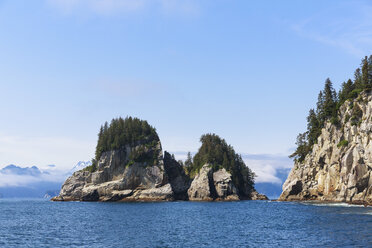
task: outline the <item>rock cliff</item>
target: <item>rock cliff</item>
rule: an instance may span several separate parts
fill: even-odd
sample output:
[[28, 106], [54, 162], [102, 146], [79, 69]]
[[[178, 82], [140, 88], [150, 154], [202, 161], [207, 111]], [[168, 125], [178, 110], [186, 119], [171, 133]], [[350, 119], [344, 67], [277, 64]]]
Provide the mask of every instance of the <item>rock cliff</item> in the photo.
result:
[[232, 181], [231, 174], [224, 169], [221, 169], [213, 173], [212, 169], [208, 164], [204, 165], [192, 181], [185, 173], [182, 167], [177, 161], [173, 159], [169, 153], [165, 152], [164, 159], [160, 154], [158, 159], [159, 163], [153, 166], [149, 166], [145, 163], [138, 163], [128, 164], [128, 157], [130, 157], [130, 148], [126, 148], [126, 152], [121, 150], [108, 152], [104, 153], [98, 164], [98, 171], [92, 172], [82, 170], [76, 172], [65, 181], [60, 192], [59, 196], [53, 198], [52, 201], [168, 201], [179, 200], [202, 201], [233, 201], [246, 199], [255, 200], [268, 200], [267, 197], [251, 189], [248, 197], [239, 193]]
[[372, 205], [372, 97], [370, 93], [362, 92], [355, 100], [347, 100], [339, 109], [339, 116], [340, 123], [336, 124], [326, 123], [319, 136], [317, 142], [313, 147], [311, 152], [306, 156], [303, 162], [296, 162], [287, 179], [283, 185], [283, 191], [279, 199], [283, 201], [298, 200], [315, 200], [367, 204]]
[[[172, 188], [171, 182], [178, 180], [184, 176], [178, 174], [180, 170], [174, 169], [173, 173], [168, 175], [165, 169], [160, 141], [152, 148], [145, 148], [141, 145], [132, 147], [127, 145], [124, 149], [116, 150], [103, 153], [98, 163], [97, 171], [91, 172], [82, 170], [76, 172], [65, 181], [58, 197], [52, 199], [56, 201], [72, 201], [70, 200], [82, 201], [158, 201], [178, 199], [181, 190]], [[150, 157], [155, 157], [154, 163], [147, 161], [132, 161], [133, 153], [138, 154], [138, 150], [141, 150], [140, 156], [145, 157], [146, 153]], [[168, 159], [167, 162], [177, 162]]]
[[[252, 172], [245, 165], [240, 156], [236, 156], [233, 164], [238, 163], [240, 167], [235, 166], [230, 169], [235, 177], [217, 164], [213, 166], [206, 164], [199, 170], [195, 169], [192, 171], [195, 176], [193, 181], [185, 172], [185, 167], [178, 162], [168, 152], [163, 153], [160, 141], [155, 129], [146, 122], [135, 118], [128, 117], [124, 119], [113, 119], [109, 127], [107, 123], [100, 130], [96, 151], [96, 161], [84, 169], [76, 172], [64, 182], [59, 196], [53, 198], [54, 201], [157, 201], [190, 200], [200, 201], [252, 199], [267, 199], [266, 197], [257, 193], [253, 187]], [[211, 158], [222, 154], [212, 154]]]
[[258, 193], [254, 188], [250, 189], [248, 195], [238, 191], [234, 184], [232, 179], [232, 175], [223, 168], [218, 170], [214, 173], [211, 165], [205, 164], [200, 170], [192, 182], [190, 187], [187, 192], [188, 194], [189, 200], [194, 201], [234, 201], [243, 199], [260, 200], [269, 200], [266, 196]]

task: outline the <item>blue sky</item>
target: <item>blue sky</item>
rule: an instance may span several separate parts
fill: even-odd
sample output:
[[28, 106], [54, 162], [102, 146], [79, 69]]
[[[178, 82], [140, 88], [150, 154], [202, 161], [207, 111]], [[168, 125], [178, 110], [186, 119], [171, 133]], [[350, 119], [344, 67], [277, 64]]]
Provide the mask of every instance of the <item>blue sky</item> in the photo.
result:
[[301, 1], [151, 0], [48, 0], [22, 1], [0, 0], [0, 115], [0, 168], [12, 163], [22, 166], [55, 164], [60, 168], [70, 169], [78, 160], [88, 160], [93, 157], [99, 125], [118, 116], [134, 116], [144, 119], [157, 128], [164, 148], [182, 158], [184, 152], [197, 150], [200, 145], [199, 138], [203, 133], [214, 132], [226, 139], [239, 153], [261, 155], [252, 165], [264, 182], [275, 176], [275, 168], [292, 167], [291, 162], [283, 163], [283, 159], [293, 150], [296, 136], [306, 128], [306, 118], [309, 108], [313, 107], [326, 78], [330, 77], [336, 87], [352, 76], [362, 57], [372, 53], [372, 4], [368, 1]]

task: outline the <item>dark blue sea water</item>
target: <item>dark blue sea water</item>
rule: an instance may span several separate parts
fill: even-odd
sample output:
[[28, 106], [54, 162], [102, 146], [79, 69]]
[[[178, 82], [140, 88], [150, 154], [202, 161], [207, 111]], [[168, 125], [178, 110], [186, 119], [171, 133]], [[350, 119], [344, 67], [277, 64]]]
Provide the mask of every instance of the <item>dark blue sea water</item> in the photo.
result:
[[279, 247], [372, 247], [372, 208], [342, 205], [321, 205], [259, 201], [225, 202], [200, 203], [196, 202], [136, 203], [107, 203], [51, 202], [44, 200], [8, 200], [2, 199], [0, 203], [0, 247]]

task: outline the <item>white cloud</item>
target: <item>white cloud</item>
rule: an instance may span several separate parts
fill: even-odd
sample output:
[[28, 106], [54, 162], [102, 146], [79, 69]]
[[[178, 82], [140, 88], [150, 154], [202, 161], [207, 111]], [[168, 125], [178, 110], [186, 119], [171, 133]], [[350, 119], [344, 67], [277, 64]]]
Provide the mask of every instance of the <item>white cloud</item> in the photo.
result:
[[41, 169], [48, 168], [48, 164], [55, 164], [57, 169], [64, 170], [71, 169], [78, 161], [91, 159], [94, 154], [94, 148], [95, 144], [87, 141], [78, 140], [66, 137], [25, 137], [9, 136], [0, 134], [0, 168], [10, 164], [14, 164], [23, 167], [35, 165]]
[[47, 174], [43, 174], [39, 176], [26, 175], [6, 174], [0, 172], [0, 188], [3, 187], [30, 187], [30, 185], [41, 182], [52, 182], [61, 183], [61, 184], [66, 180], [67, 176], [66, 172], [62, 171], [56, 171]]
[[199, 8], [196, 0], [46, 0], [49, 6], [51, 6], [57, 9], [65, 14], [71, 14], [90, 13], [100, 15], [113, 15], [118, 14], [138, 12], [143, 10], [147, 8], [156, 9], [160, 9], [163, 13], [170, 14], [176, 13], [177, 14], [182, 14], [193, 15], [199, 13]]
[[244, 161], [249, 168], [255, 172], [257, 176], [256, 181], [258, 183], [267, 183], [282, 184], [283, 180], [277, 176], [279, 170], [287, 169], [287, 170], [293, 167], [293, 162], [286, 156], [282, 155], [254, 154], [250, 154], [242, 155]]
[[[315, 15], [298, 22], [291, 27], [298, 35], [321, 43], [341, 49], [359, 58], [372, 52], [372, 6], [361, 2], [356, 1], [351, 3], [343, 3], [331, 10], [327, 9], [321, 11]], [[334, 15], [338, 17], [333, 17], [332, 13], [333, 11], [337, 12], [341, 10], [349, 10], [346, 15]]]
[[31, 176], [6, 174], [0, 173], [0, 187], [8, 187], [21, 186], [25, 186], [39, 181], [39, 178], [35, 177], [36, 176]]

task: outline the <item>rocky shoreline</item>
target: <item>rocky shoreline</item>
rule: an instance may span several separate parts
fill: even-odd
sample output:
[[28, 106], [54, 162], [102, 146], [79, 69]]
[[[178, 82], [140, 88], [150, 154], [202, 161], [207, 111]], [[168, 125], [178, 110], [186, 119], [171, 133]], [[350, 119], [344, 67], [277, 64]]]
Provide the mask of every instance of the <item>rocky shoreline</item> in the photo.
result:
[[283, 202], [296, 202], [301, 203], [320, 204], [340, 204], [355, 205], [367, 207], [372, 207], [372, 203], [364, 201], [357, 201], [349, 202], [341, 201], [323, 200], [283, 200], [275, 199], [277, 200], [272, 200], [270, 201]]

